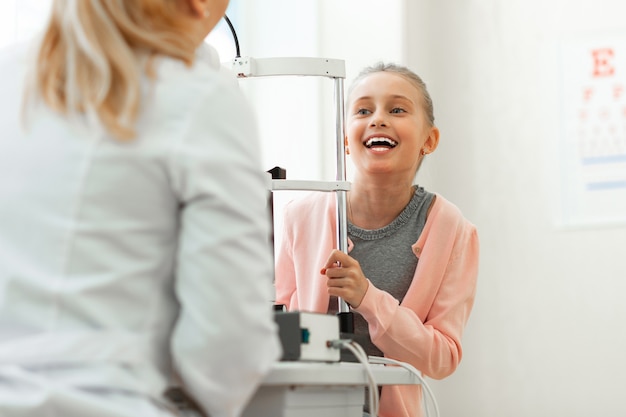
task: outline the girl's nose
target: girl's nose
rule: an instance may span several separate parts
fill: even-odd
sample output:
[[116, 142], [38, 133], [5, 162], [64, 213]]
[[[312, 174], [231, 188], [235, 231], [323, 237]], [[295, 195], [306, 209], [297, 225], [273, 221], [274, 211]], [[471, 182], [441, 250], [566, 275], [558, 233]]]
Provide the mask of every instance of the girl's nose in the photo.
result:
[[372, 117], [370, 124], [371, 127], [376, 127], [378, 126], [382, 127], [386, 127], [387, 123], [386, 118], [382, 115], [378, 113], [375, 113]]

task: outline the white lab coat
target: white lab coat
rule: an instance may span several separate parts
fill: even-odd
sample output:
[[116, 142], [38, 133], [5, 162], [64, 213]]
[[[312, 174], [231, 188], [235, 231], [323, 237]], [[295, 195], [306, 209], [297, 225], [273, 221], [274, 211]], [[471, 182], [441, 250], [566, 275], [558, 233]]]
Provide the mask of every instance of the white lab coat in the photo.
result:
[[164, 58], [156, 61], [157, 79], [153, 84], [145, 79], [141, 114], [137, 126], [138, 138], [128, 142], [116, 141], [79, 118], [69, 121], [40, 104], [29, 109], [24, 130], [20, 124], [25, 74], [29, 57], [23, 45], [0, 52], [0, 416], [74, 417], [171, 416], [161, 400], [164, 389], [172, 382], [172, 361], [188, 390], [211, 417], [237, 417], [280, 352], [272, 310], [272, 264], [267, 203], [267, 177], [259, 162], [260, 149], [251, 109], [232, 81], [204, 61], [189, 69], [181, 62]]

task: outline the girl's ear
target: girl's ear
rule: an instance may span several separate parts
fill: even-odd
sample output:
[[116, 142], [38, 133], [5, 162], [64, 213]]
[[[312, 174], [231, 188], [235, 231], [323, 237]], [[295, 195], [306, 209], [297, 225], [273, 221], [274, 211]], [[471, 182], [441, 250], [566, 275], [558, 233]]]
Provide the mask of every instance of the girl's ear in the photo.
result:
[[423, 149], [424, 153], [431, 153], [435, 151], [438, 145], [439, 141], [440, 133], [439, 129], [435, 126], [431, 127], [427, 138], [424, 144]]

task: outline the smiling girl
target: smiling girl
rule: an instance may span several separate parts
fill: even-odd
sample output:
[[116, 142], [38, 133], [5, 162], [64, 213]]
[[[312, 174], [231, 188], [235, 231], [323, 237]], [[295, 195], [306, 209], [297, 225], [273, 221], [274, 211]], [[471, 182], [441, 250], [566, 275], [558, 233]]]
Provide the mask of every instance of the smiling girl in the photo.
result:
[[[430, 378], [441, 379], [453, 373], [462, 358], [461, 337], [474, 302], [478, 269], [479, 247], [476, 229], [450, 201], [413, 183], [424, 157], [437, 149], [440, 133], [434, 122], [432, 101], [422, 79], [406, 67], [381, 63], [365, 69], [357, 76], [349, 91], [347, 107], [346, 152], [352, 159], [356, 172], [348, 196], [348, 254], [336, 249], [336, 201], [333, 193], [314, 193], [286, 205], [284, 216], [284, 235], [276, 259], [276, 304], [286, 304], [288, 309], [324, 313], [337, 313], [337, 297], [346, 301], [355, 313], [355, 339], [369, 355], [384, 356], [411, 364]], [[413, 417], [423, 415], [421, 386], [384, 386], [381, 395], [379, 416], [384, 417]]]

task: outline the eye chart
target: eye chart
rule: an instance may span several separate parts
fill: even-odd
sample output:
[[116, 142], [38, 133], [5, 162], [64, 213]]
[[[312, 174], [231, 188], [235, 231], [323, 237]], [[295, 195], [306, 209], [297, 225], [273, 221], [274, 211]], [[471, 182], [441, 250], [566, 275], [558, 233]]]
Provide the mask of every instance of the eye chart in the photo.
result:
[[564, 226], [578, 226], [626, 223], [626, 37], [599, 41], [573, 42], [563, 43], [561, 50], [561, 140], [560, 144], [562, 205], [561, 216]]

